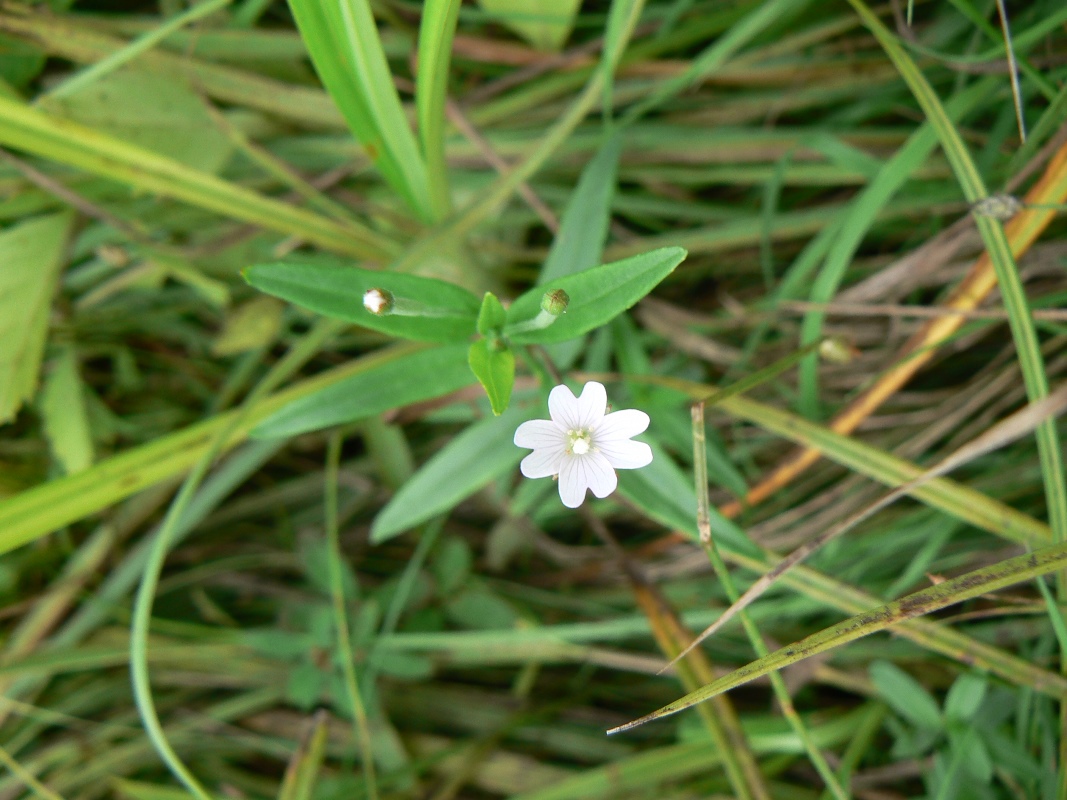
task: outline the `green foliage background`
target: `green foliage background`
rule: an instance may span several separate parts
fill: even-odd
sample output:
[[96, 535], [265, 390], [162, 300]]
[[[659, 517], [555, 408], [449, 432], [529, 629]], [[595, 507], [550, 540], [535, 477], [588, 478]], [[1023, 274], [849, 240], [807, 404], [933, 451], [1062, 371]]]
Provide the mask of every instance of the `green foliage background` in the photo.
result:
[[[106, 3], [56, 0], [0, 8], [0, 763], [0, 798], [665, 798], [1066, 798], [1067, 502], [1058, 388], [1067, 372], [1063, 204], [1067, 198], [1067, 12], [1057, 0], [867, 4], [859, 0], [524, 0], [327, 0]], [[654, 463], [621, 475], [617, 494], [573, 512], [561, 505], [553, 481], [521, 479], [513, 432], [522, 421], [543, 416], [549, 388], [602, 380], [614, 407], [646, 410]], [[786, 554], [824, 538], [815, 552], [667, 674], [656, 672]], [[410, 313], [374, 317], [361, 306], [367, 288], [388, 289]], [[566, 315], [537, 323], [543, 293], [562, 288], [571, 298]], [[991, 445], [940, 477], [924, 472], [975, 440]], [[660, 707], [678, 715], [605, 736]], [[907, 496], [868, 516], [861, 512], [899, 486]], [[1029, 402], [1013, 436], [993, 426]]]

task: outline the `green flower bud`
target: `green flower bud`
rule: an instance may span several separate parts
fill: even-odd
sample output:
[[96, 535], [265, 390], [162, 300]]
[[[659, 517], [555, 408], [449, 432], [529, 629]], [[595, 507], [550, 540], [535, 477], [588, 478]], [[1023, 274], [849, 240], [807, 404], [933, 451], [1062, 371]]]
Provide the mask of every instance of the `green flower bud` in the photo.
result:
[[569, 304], [569, 295], [563, 289], [555, 289], [544, 294], [541, 301], [541, 309], [545, 312], [555, 317], [559, 316], [565, 312]]

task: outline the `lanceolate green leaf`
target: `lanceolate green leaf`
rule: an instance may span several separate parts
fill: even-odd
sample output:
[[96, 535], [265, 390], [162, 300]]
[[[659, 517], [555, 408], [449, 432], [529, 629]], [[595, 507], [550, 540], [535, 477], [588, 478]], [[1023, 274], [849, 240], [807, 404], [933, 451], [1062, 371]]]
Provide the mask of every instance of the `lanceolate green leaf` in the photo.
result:
[[269, 438], [294, 435], [350, 422], [402, 406], [447, 394], [474, 382], [467, 361], [467, 345], [461, 344], [424, 349], [387, 362], [300, 399], [284, 407], [264, 421], [251, 432], [255, 438]]
[[500, 415], [508, 406], [514, 382], [515, 368], [515, 356], [504, 343], [482, 338], [472, 344], [469, 351], [469, 365], [471, 370], [485, 389], [495, 415]]
[[767, 674], [852, 641], [889, 628], [904, 621], [1062, 569], [1067, 565], [1067, 544], [1057, 544], [962, 575], [853, 617], [776, 651], [724, 676], [644, 717], [614, 729], [608, 733], [620, 732], [652, 720], [671, 715]]
[[371, 529], [371, 542], [380, 543], [444, 512], [495, 478], [515, 467], [526, 453], [513, 444], [514, 431], [520, 423], [534, 416], [531, 409], [517, 407], [498, 417], [487, 418], [475, 424], [454, 439], [417, 471], [375, 519]]
[[[528, 291], [515, 300], [508, 310], [508, 326], [504, 332], [515, 343], [552, 343], [574, 338], [604, 324], [640, 300], [677, 267], [686, 256], [686, 251], [677, 247], [666, 247], [619, 261], [603, 265], [564, 277]], [[548, 327], [518, 331], [517, 326], [535, 319], [539, 315], [541, 300], [546, 290], [563, 289], [571, 299], [567, 311]]]
[[35, 392], [48, 329], [49, 312], [62, 264], [62, 254], [73, 218], [66, 212], [25, 221], [0, 233], [0, 424], [12, 419], [22, 404], [33, 396]]
[[289, 4], [313, 62], [326, 88], [340, 109], [349, 127], [390, 184], [424, 222], [430, 222], [434, 219], [425, 162], [403, 111], [378, 34], [378, 30], [369, 3], [364, 0], [290, 0]]
[[[286, 261], [256, 265], [244, 270], [244, 277], [254, 287], [327, 316], [343, 320], [398, 337], [422, 341], [445, 342], [464, 342], [474, 334], [480, 303], [476, 296], [456, 285], [435, 279], [401, 273], [368, 270], [342, 265], [332, 261], [304, 259], [291, 259]], [[394, 314], [371, 314], [363, 305], [363, 294], [373, 287], [391, 292], [397, 307]]]

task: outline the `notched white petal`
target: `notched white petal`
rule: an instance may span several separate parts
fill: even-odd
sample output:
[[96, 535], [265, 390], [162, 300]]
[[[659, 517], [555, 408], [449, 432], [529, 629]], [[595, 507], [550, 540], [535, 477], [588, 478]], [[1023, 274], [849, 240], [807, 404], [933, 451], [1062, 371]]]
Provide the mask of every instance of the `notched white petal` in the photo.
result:
[[566, 457], [564, 449], [560, 447], [555, 449], [551, 448], [539, 449], [528, 455], [520, 462], [520, 471], [525, 477], [533, 479], [549, 477], [560, 472], [563, 462]]
[[635, 409], [626, 409], [607, 414], [596, 428], [595, 434], [598, 442], [606, 443], [615, 440], [626, 440], [645, 431], [648, 427], [650, 420], [649, 416], [645, 412]]
[[607, 397], [605, 388], [601, 383], [594, 381], [589, 381], [585, 385], [580, 396], [577, 401], [578, 428], [591, 429], [599, 425], [605, 414], [607, 403]]
[[548, 403], [551, 420], [566, 430], [577, 429], [580, 425], [577, 410], [579, 404], [570, 389], [564, 385], [558, 385], [551, 390]]
[[584, 502], [586, 490], [588, 486], [587, 477], [582, 463], [585, 459], [569, 457], [564, 459], [559, 474], [558, 486], [560, 497], [564, 505], [570, 508], [578, 508]]
[[583, 466], [586, 471], [589, 488], [596, 497], [603, 499], [613, 493], [617, 487], [617, 477], [608, 459], [601, 454], [595, 453], [583, 460]]
[[649, 465], [654, 458], [650, 446], [643, 442], [624, 440], [618, 440], [598, 445], [599, 451], [615, 469], [636, 469]]
[[546, 420], [532, 420], [522, 423], [517, 429], [514, 436], [514, 442], [517, 446], [534, 449], [546, 447], [552, 448], [566, 445], [566, 437], [564, 431], [554, 422]]

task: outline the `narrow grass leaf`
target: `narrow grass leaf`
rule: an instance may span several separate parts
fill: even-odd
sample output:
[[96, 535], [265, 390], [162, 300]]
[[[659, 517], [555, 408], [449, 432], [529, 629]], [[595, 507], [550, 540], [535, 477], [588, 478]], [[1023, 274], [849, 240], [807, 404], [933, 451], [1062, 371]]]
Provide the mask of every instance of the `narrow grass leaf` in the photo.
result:
[[776, 651], [726, 675], [651, 714], [610, 730], [608, 734], [621, 732], [653, 720], [674, 714], [769, 673], [877, 632], [886, 630], [899, 623], [1061, 569], [1067, 564], [1067, 544], [1058, 544], [1000, 562], [992, 566], [970, 572], [853, 617]]
[[532, 417], [531, 409], [516, 407], [497, 417], [487, 418], [476, 423], [454, 439], [420, 468], [410, 480], [403, 486], [375, 519], [371, 529], [371, 542], [381, 543], [449, 510], [456, 504], [517, 465], [525, 453], [513, 443], [514, 433], [520, 423]]
[[370, 4], [363, 0], [291, 0], [289, 4], [313, 63], [325, 87], [340, 109], [350, 129], [387, 181], [424, 223], [434, 221], [426, 164], [403, 110], [381, 43]]
[[445, 111], [452, 44], [462, 0], [428, 0], [424, 2], [419, 30], [415, 97], [419, 137], [425, 161], [432, 209], [436, 219], [440, 219], [450, 213], [452, 207], [445, 154]]
[[474, 382], [467, 360], [467, 344], [459, 344], [425, 349], [384, 362], [373, 368], [299, 399], [284, 407], [256, 426], [251, 435], [256, 438], [273, 438], [294, 435], [354, 421], [409, 404], [445, 395]]
[[312, 212], [263, 196], [245, 188], [187, 166], [177, 161], [70, 121], [56, 119], [21, 102], [0, 96], [0, 144], [122, 183], [143, 191], [175, 198], [199, 207], [318, 245], [329, 251], [365, 258], [373, 263], [387, 259], [397, 249], [391, 240], [365, 227], [339, 223]]

